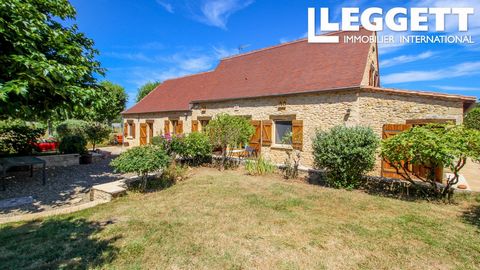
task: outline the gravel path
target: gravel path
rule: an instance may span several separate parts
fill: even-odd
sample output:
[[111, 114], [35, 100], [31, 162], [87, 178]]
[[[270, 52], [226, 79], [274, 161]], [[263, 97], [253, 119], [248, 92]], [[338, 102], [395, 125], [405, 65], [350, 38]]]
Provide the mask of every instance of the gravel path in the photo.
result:
[[21, 202], [26, 202], [26, 204], [5, 208], [0, 208], [0, 217], [10, 216], [28, 213], [32, 213], [76, 205], [89, 202], [89, 191], [92, 186], [122, 179], [122, 175], [114, 173], [112, 168], [108, 164], [112, 158], [105, 158], [94, 163], [86, 165], [78, 165], [65, 167], [47, 168], [47, 179], [45, 187], [41, 183], [41, 169], [35, 169], [33, 177], [29, 177], [29, 171], [10, 172], [6, 181], [6, 191], [0, 191], [0, 201], [7, 202], [6, 199], [16, 199]]

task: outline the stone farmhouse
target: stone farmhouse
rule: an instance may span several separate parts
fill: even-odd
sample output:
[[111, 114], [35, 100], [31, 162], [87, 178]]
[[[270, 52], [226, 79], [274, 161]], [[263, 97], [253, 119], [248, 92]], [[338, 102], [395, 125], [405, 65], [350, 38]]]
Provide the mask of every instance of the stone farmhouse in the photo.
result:
[[[311, 44], [305, 39], [287, 43], [225, 58], [221, 60], [215, 70], [165, 81], [137, 104], [123, 112], [125, 144], [129, 146], [143, 145], [149, 143], [152, 137], [169, 133], [178, 134], [201, 131], [216, 114], [223, 113], [247, 117], [257, 131], [248, 144], [265, 157], [278, 164], [283, 163], [288, 148], [298, 149], [302, 151], [301, 166], [313, 167], [312, 142], [316, 130], [327, 130], [337, 125], [354, 126], [358, 125], [371, 127], [382, 138], [393, 135], [410, 126], [432, 122], [445, 122], [462, 123], [464, 114], [476, 101], [476, 97], [470, 97], [438, 93], [381, 88], [377, 43], [335, 44]], [[394, 177], [392, 170], [379, 159], [374, 174]], [[344, 35], [377, 35], [362, 28], [359, 32], [336, 32], [342, 42]], [[286, 132], [293, 132], [292, 144], [282, 144], [281, 140]]]

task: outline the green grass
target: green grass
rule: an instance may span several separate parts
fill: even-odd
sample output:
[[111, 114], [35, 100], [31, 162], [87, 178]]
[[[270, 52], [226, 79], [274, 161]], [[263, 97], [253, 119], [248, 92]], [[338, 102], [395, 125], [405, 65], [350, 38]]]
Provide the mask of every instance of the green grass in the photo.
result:
[[335, 190], [296, 182], [285, 181], [279, 176], [247, 176], [241, 172], [221, 172], [211, 169], [196, 169], [191, 178], [165, 190], [146, 194], [134, 193], [111, 203], [70, 215], [57, 217], [35, 222], [0, 225], [0, 269], [86, 269], [286, 269], [480, 269], [480, 203], [471, 198], [462, 199], [456, 206], [423, 202], [410, 202], [375, 196], [356, 191]]

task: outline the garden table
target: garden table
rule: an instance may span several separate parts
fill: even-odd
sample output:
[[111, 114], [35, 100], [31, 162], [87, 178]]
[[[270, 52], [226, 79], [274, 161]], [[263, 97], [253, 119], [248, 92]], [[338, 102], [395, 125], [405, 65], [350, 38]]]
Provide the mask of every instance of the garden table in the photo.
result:
[[3, 174], [2, 175], [2, 190], [5, 190], [5, 179], [7, 175], [7, 170], [10, 168], [18, 166], [29, 166], [30, 168], [30, 177], [34, 176], [33, 175], [33, 166], [37, 164], [42, 164], [43, 166], [42, 184], [45, 185], [46, 183], [46, 161], [39, 158], [26, 156], [24, 157], [14, 157], [0, 158], [0, 164], [2, 167]]

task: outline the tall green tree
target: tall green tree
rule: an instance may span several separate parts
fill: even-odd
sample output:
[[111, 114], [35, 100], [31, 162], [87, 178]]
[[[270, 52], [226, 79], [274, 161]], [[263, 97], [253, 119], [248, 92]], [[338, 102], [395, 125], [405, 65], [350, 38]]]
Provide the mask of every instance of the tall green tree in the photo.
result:
[[138, 91], [136, 99], [136, 102], [138, 102], [142, 99], [152, 91], [159, 85], [162, 83], [158, 81], [153, 81], [155, 82], [148, 82], [139, 88]]
[[105, 73], [95, 58], [98, 53], [94, 48], [94, 42], [79, 31], [75, 21], [76, 12], [73, 6], [66, 0], [9, 0], [0, 2], [0, 118], [13, 117], [27, 119], [46, 119], [53, 113], [67, 111], [81, 111], [88, 108], [93, 100], [98, 100], [96, 75]]
[[100, 83], [101, 87], [100, 90], [102, 97], [100, 97], [97, 103], [95, 103], [92, 109], [90, 119], [96, 121], [102, 122], [106, 122], [110, 123], [119, 116], [122, 111], [125, 110], [128, 97], [126, 93], [124, 88], [120, 85], [107, 81], [103, 81]]

